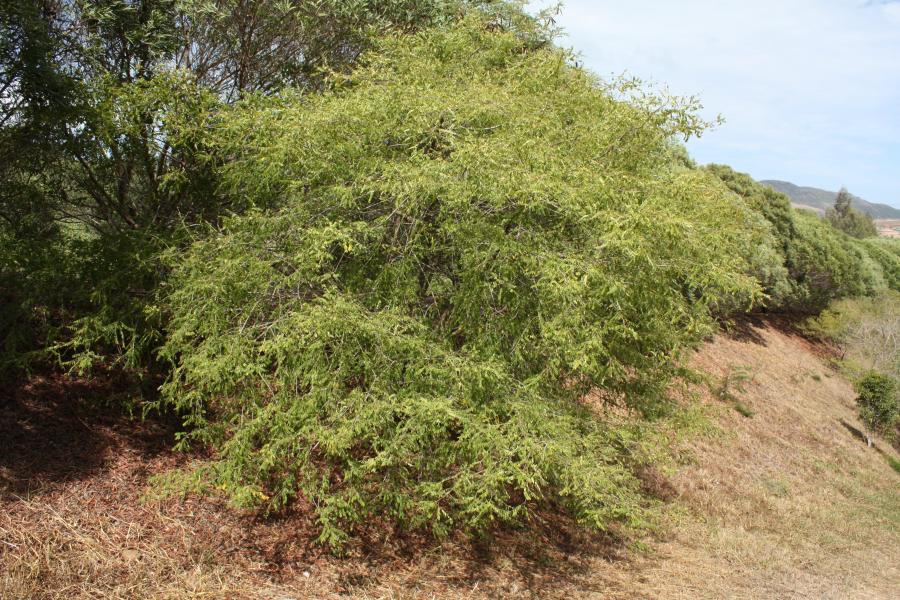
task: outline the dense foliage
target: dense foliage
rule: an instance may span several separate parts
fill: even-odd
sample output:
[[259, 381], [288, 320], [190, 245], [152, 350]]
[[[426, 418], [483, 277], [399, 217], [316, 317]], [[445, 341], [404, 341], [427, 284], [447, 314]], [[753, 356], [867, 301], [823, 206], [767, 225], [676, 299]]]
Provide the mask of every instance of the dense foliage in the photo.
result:
[[648, 415], [656, 412], [680, 352], [711, 330], [711, 315], [727, 307], [749, 306], [760, 294], [742, 250], [768, 241], [764, 224], [711, 176], [673, 163], [669, 138], [697, 134], [702, 125], [687, 108], [654, 97], [631, 103], [615, 99], [630, 87], [608, 88], [572, 66], [565, 52], [535, 47], [517, 34], [490, 32], [477, 18], [464, 27], [387, 41], [365, 66], [321, 95], [249, 99], [224, 116], [215, 142], [230, 159], [223, 172], [230, 193], [271, 209], [227, 220], [223, 230], [195, 243], [186, 256], [177, 258], [167, 301], [173, 317], [164, 353], [176, 366], [165, 389], [168, 400], [190, 415], [190, 438], [219, 445], [223, 452], [208, 476], [237, 499], [279, 507], [301, 492], [317, 505], [326, 541], [341, 541], [346, 526], [383, 511], [412, 526], [481, 528], [492, 522], [519, 518], [538, 500], [558, 502], [586, 523], [601, 527], [637, 514], [628, 435], [592, 417], [579, 400], [591, 388], [602, 388], [605, 400]]
[[162, 249], [182, 242], [185, 227], [217, 221], [222, 214], [244, 209], [241, 199], [216, 194], [215, 157], [200, 139], [223, 106], [250, 92], [275, 92], [286, 84], [315, 90], [327, 69], [345, 70], [382, 34], [448, 23], [473, 8], [488, 8], [500, 24], [511, 25], [523, 17], [517, 6], [493, 0], [372, 1], [294, 0], [52, 0], [41, 2], [0, 0], [0, 176], [0, 247], [8, 251], [0, 255], [0, 333], [6, 341], [0, 351], [0, 365], [22, 365], [34, 350], [52, 346], [61, 358], [81, 368], [99, 360], [124, 362], [141, 374], [152, 361], [152, 352], [163, 334], [152, 305], [165, 268], [156, 258]]
[[867, 255], [880, 266], [885, 285], [892, 290], [900, 291], [900, 240], [893, 238], [867, 238], [861, 242], [862, 247]]
[[[718, 177], [751, 208], [759, 213], [770, 225], [777, 242], [770, 250], [777, 253], [776, 266], [760, 278], [769, 296], [767, 305], [770, 310], [780, 310], [815, 313], [823, 309], [833, 300], [846, 297], [876, 294], [889, 289], [900, 290], [896, 249], [900, 248], [900, 243], [892, 240], [876, 239], [857, 240], [810, 212], [793, 210], [786, 196], [758, 183], [748, 176], [721, 165], [710, 165], [705, 168]], [[842, 206], [847, 214], [857, 214], [848, 204]]]

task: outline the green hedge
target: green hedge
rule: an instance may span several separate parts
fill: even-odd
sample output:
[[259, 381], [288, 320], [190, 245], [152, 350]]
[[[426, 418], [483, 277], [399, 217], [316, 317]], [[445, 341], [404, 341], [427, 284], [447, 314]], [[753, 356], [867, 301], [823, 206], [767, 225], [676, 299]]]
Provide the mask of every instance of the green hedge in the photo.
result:
[[796, 312], [817, 313], [835, 299], [876, 294], [888, 288], [897, 289], [899, 263], [895, 260], [898, 256], [891, 241], [872, 238], [858, 239], [849, 236], [832, 226], [828, 221], [809, 211], [792, 209], [788, 197], [760, 184], [745, 174], [736, 172], [724, 165], [709, 165], [704, 168], [720, 179], [751, 208], [767, 221], [777, 241], [769, 250], [778, 254], [775, 260], [782, 268], [774, 268], [759, 278], [769, 296], [766, 305], [770, 310]]

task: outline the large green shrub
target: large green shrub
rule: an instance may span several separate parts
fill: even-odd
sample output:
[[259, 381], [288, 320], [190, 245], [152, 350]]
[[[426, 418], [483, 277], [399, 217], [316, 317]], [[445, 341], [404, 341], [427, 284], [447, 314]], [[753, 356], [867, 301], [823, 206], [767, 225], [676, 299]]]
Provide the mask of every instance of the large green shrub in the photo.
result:
[[789, 270], [795, 291], [788, 306], [792, 309], [811, 313], [821, 311], [833, 299], [871, 294], [884, 290], [886, 286], [879, 265], [869, 257], [859, 242], [836, 230], [817, 215], [804, 211], [795, 211], [795, 222], [797, 235], [794, 241], [791, 264]]
[[217, 222], [221, 215], [244, 209], [243, 198], [217, 196], [213, 166], [220, 160], [199, 138], [215, 118], [219, 107], [252, 92], [273, 93], [286, 85], [318, 91], [328, 69], [346, 70], [385, 32], [408, 32], [456, 20], [468, 11], [489, 14], [498, 27], [532, 22], [518, 3], [501, 0], [319, 0], [312, 2], [265, 0], [84, 0], [47, 3], [3, 0], [0, 10], [0, 168], [0, 250], [15, 245], [8, 256], [0, 256], [0, 364], [20, 365], [51, 346], [67, 364], [84, 367], [98, 360], [129, 366], [142, 375], [161, 334], [152, 301], [166, 268], [158, 260], [159, 249], [178, 245], [184, 229]]
[[786, 196], [758, 183], [748, 175], [734, 171], [728, 166], [711, 164], [704, 168], [722, 181], [752, 209], [768, 222], [777, 242], [765, 248], [771, 257], [764, 264], [774, 265], [767, 270], [757, 269], [753, 272], [765, 288], [768, 297], [766, 305], [770, 310], [815, 313], [824, 308], [834, 299], [878, 293], [893, 285], [896, 266], [892, 256], [882, 251], [876, 240], [858, 240], [829, 225], [827, 221], [810, 212], [794, 210]]
[[900, 291], [900, 240], [887, 238], [867, 238], [859, 242], [868, 256], [878, 264], [883, 275], [884, 281], [886, 286], [895, 291]]
[[763, 247], [770, 258], [764, 263], [770, 265], [767, 269], [758, 269], [755, 274], [763, 286], [768, 296], [766, 306], [773, 309], [783, 308], [792, 304], [797, 296], [797, 286], [796, 277], [791, 278], [791, 268], [796, 272], [794, 253], [794, 249], [798, 235], [793, 209], [788, 198], [782, 194], [755, 181], [749, 175], [737, 172], [725, 165], [711, 164], [703, 167], [722, 181], [728, 188], [742, 199], [748, 207], [759, 214], [769, 225], [775, 241]]
[[791, 242], [797, 235], [796, 227], [794, 221], [794, 210], [787, 196], [752, 179], [749, 175], [735, 171], [726, 165], [710, 164], [704, 168], [717, 176], [734, 192], [740, 196], [752, 209], [762, 214], [772, 225], [777, 234], [778, 245], [784, 253], [788, 255]]
[[872, 238], [865, 240], [865, 243], [870, 246], [876, 246], [900, 258], [900, 239], [892, 238], [879, 237], [877, 238]]
[[335, 78], [326, 94], [247, 99], [224, 117], [213, 144], [229, 159], [222, 172], [228, 193], [267, 209], [231, 219], [184, 254], [174, 254], [167, 299], [172, 324], [163, 355], [174, 363], [164, 396], [188, 417], [185, 442], [211, 443], [219, 456], [201, 475], [241, 503], [279, 508], [301, 493], [313, 502], [322, 524], [322, 540], [338, 545], [355, 523], [381, 512], [410, 527], [477, 529], [524, 516], [535, 504], [552, 502], [596, 528], [638, 518], [640, 501], [632, 469], [641, 437], [600, 417], [582, 401], [587, 390], [599, 388], [601, 401], [648, 416], [657, 414], [680, 353], [712, 330], [712, 314], [750, 305], [761, 297], [744, 252], [773, 242], [763, 222], [715, 178], [674, 162], [670, 138], [698, 134], [704, 125], [686, 106], [653, 96], [624, 101], [635, 89], [632, 84], [606, 85], [573, 66], [568, 55], [471, 19], [462, 26], [388, 41], [351, 76]]

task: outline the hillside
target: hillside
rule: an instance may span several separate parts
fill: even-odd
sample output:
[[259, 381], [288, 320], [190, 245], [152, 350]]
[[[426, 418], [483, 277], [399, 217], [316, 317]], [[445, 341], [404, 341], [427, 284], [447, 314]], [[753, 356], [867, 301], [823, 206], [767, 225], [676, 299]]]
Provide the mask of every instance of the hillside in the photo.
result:
[[[761, 180], [760, 183], [788, 196], [794, 204], [806, 208], [811, 208], [822, 211], [832, 206], [838, 193], [807, 186], [798, 186], [789, 182], [777, 180]], [[858, 209], [869, 214], [876, 219], [889, 219], [900, 218], [900, 210], [885, 204], [869, 202], [854, 195], [852, 204]]]
[[469, 541], [460, 535], [440, 544], [409, 534], [390, 536], [383, 523], [373, 522], [366, 537], [338, 559], [314, 544], [309, 507], [297, 507], [281, 518], [261, 518], [198, 499], [142, 502], [149, 478], [192, 459], [169, 452], [172, 432], [160, 424], [133, 422], [91, 409], [93, 396], [114, 393], [93, 382], [36, 377], [4, 399], [3, 430], [16, 431], [0, 460], [0, 597], [5, 599], [80, 598], [379, 598], [669, 598], [892, 598], [900, 583], [896, 548], [900, 547], [900, 477], [884, 459], [898, 454], [882, 441], [871, 451], [860, 438], [851, 385], [830, 368], [825, 349], [770, 324], [758, 323], [712, 339], [693, 355], [692, 366], [708, 374], [712, 390], [730, 373], [744, 371], [749, 379], [733, 388], [735, 397], [755, 414], [748, 419], [701, 387], [676, 459], [669, 467], [644, 474], [645, 486], [663, 501], [655, 533], [634, 545], [608, 535], [585, 533], [554, 514], [536, 515], [527, 527], [502, 529], [492, 539]]
[[[601, 79], [585, 68], [575, 49], [560, 47], [552, 8], [535, 15], [517, 0], [443, 0], [439, 2], [254, 2], [236, 11], [232, 3], [83, 0], [48, 12], [29, 3], [0, 18], [0, 30], [11, 35], [0, 62], [16, 70], [3, 86], [22, 101], [0, 106], [0, 172], [0, 403], [0, 598], [558, 598], [887, 597], [899, 582], [887, 550], [898, 546], [900, 463], [892, 446], [900, 405], [900, 241], [876, 238], [871, 222], [842, 195], [832, 219], [792, 208], [790, 198], [723, 164], [698, 165], [684, 146], [721, 122], [703, 118], [701, 102], [628, 77]], [[799, 319], [842, 353], [795, 334]]]

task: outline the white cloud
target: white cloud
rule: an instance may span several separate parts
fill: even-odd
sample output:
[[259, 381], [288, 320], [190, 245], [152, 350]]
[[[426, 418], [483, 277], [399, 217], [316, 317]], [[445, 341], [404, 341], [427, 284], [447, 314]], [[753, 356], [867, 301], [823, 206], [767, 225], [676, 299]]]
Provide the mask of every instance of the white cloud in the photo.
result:
[[874, 4], [850, 0], [684, 0], [677, 2], [658, 0], [602, 1], [568, 0], [558, 21], [570, 35], [561, 42], [581, 51], [586, 65], [602, 76], [626, 72], [667, 85], [675, 93], [701, 96], [708, 116], [722, 113], [727, 124], [689, 145], [698, 160], [727, 162], [760, 178], [786, 178], [802, 184], [833, 188], [843, 185], [871, 200], [900, 204], [900, 2]]

